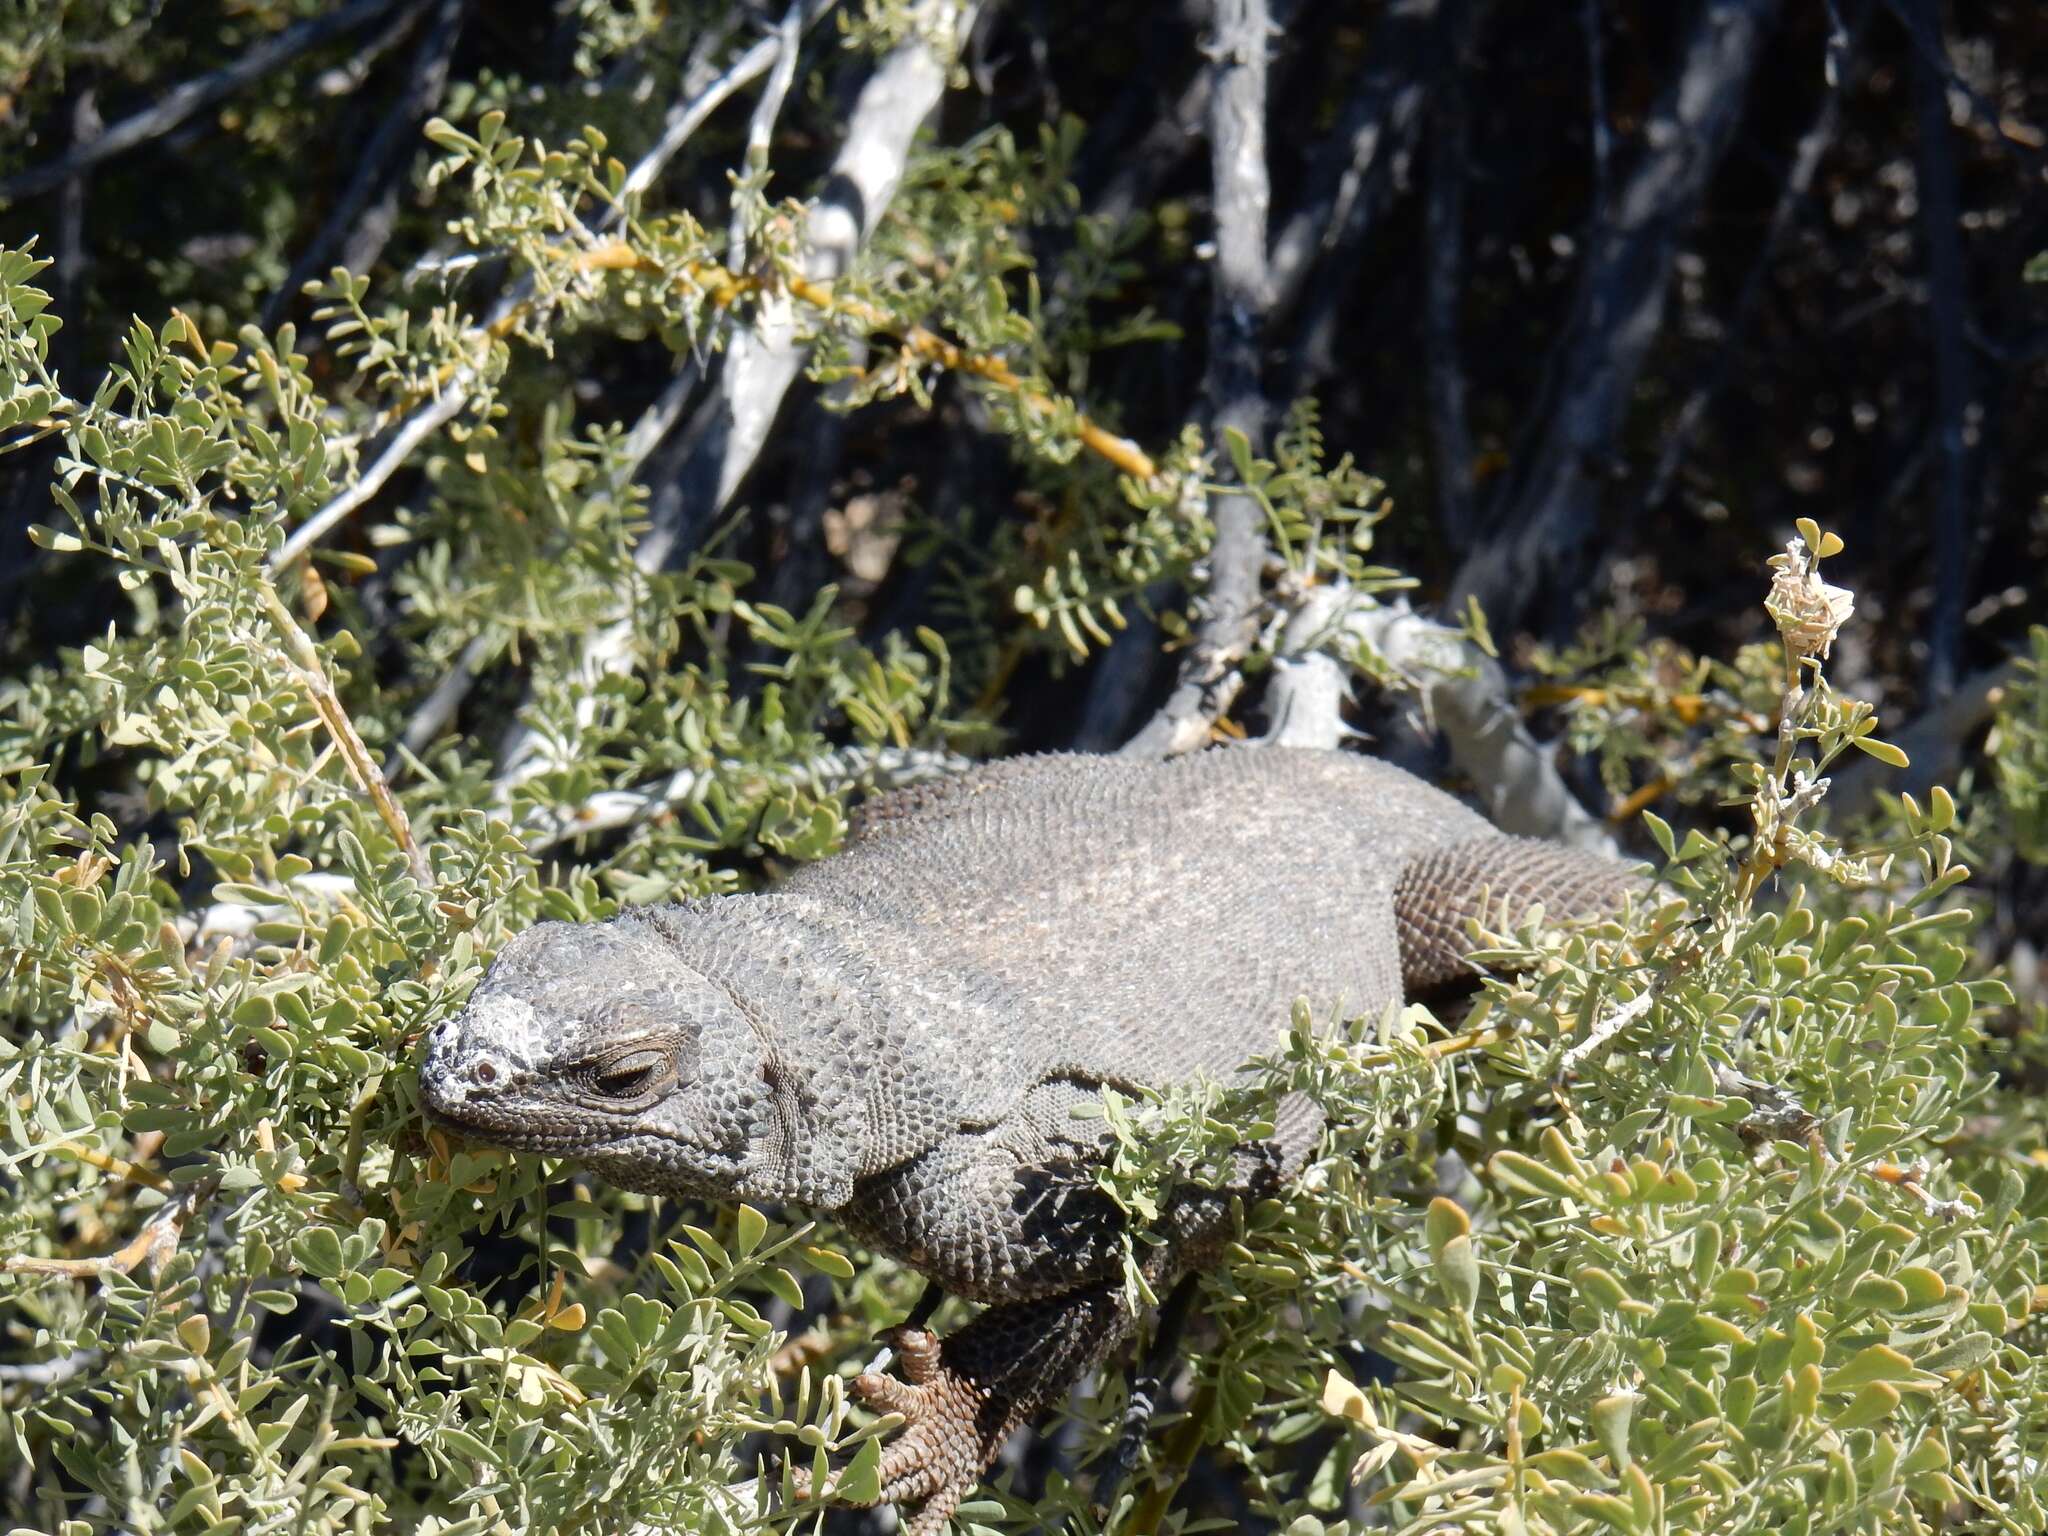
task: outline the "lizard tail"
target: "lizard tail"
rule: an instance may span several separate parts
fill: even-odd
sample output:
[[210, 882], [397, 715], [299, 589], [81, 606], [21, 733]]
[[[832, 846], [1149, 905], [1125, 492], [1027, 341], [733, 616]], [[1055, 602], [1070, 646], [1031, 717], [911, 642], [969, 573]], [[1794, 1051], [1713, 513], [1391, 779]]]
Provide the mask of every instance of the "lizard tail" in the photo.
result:
[[1479, 974], [1466, 958], [1471, 946], [1465, 924], [1478, 917], [1494, 928], [1513, 921], [1538, 902], [1552, 918], [1593, 918], [1620, 910], [1629, 896], [1647, 893], [1652, 886], [1635, 866], [1604, 856], [1544, 841], [1492, 833], [1453, 842], [1416, 855], [1401, 872], [1395, 888], [1395, 906], [1404, 993], [1410, 997], [1469, 980]]

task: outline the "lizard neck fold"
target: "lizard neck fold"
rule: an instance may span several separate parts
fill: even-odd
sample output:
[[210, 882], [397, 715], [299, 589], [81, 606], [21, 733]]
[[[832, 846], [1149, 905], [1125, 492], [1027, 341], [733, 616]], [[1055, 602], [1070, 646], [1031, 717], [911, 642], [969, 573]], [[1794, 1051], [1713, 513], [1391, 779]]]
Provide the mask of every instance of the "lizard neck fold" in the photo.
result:
[[889, 1087], [893, 1064], [900, 1059], [903, 1021], [893, 1019], [874, 981], [874, 964], [846, 915], [772, 893], [662, 909], [652, 919], [690, 964], [725, 990], [756, 1035], [763, 1095], [749, 1133], [740, 1194], [834, 1212], [852, 1201], [857, 1183], [923, 1148], [907, 1146]]

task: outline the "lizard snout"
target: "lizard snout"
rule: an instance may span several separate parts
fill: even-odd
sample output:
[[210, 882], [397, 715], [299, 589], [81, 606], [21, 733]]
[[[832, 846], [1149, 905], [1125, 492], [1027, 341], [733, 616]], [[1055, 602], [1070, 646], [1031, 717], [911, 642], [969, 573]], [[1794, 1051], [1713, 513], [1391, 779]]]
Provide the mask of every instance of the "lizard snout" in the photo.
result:
[[487, 1049], [459, 1050], [454, 1032], [445, 1025], [430, 1038], [429, 1049], [420, 1069], [421, 1094], [429, 1110], [459, 1120], [483, 1103], [487, 1103], [513, 1079], [508, 1065]]
[[480, 996], [455, 1017], [443, 1021], [430, 1032], [419, 1072], [422, 1099], [429, 1111], [459, 1123], [477, 1125], [534, 1075], [530, 1051], [523, 1037], [532, 1027], [532, 1010], [519, 1000]]

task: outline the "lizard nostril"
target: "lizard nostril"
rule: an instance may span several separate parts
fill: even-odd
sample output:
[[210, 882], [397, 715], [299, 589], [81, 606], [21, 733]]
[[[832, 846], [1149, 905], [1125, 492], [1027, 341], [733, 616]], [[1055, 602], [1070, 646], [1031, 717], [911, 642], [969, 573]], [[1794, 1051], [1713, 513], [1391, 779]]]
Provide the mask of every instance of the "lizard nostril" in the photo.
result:
[[498, 1075], [496, 1068], [489, 1060], [478, 1062], [473, 1070], [473, 1075], [478, 1084], [489, 1085], [495, 1082]]

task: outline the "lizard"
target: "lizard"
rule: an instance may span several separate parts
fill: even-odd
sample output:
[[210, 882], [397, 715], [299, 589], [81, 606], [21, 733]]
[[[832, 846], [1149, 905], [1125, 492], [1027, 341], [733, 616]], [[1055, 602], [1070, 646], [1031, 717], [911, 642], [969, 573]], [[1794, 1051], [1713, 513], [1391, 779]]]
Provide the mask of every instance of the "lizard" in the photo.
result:
[[[419, 1074], [424, 1105], [435, 1120], [506, 1147], [568, 1156], [613, 1185], [661, 1194], [788, 1204], [833, 1215], [853, 1234], [985, 1309], [941, 1341], [919, 1321], [891, 1333], [903, 1377], [868, 1371], [853, 1383], [857, 1398], [906, 1422], [882, 1454], [880, 1501], [919, 1506], [910, 1536], [932, 1536], [993, 1463], [1008, 1435], [1051, 1405], [1134, 1331], [1123, 1284], [1120, 1212], [1094, 1182], [1106, 1128], [1076, 1111], [1098, 1102], [1101, 1088], [1163, 1089], [1201, 1073], [1225, 1079], [1284, 1038], [1297, 997], [1325, 1016], [1373, 1016], [1400, 999], [1474, 979], [1466, 919], [1541, 903], [1557, 917], [1617, 910], [1642, 877], [1619, 860], [1499, 833], [1473, 809], [1404, 770], [1357, 753], [1229, 746], [1159, 762], [1084, 755], [1022, 756], [876, 797], [855, 814], [846, 847], [766, 891], [630, 909], [606, 924], [539, 923], [510, 939], [460, 1013], [431, 1031]], [[1212, 1195], [1173, 1212], [1146, 1276], [1159, 1290], [1214, 1258], [1227, 1209]], [[1320, 1126], [1312, 1106], [1282, 1104], [1268, 1152], [1298, 1167]]]

